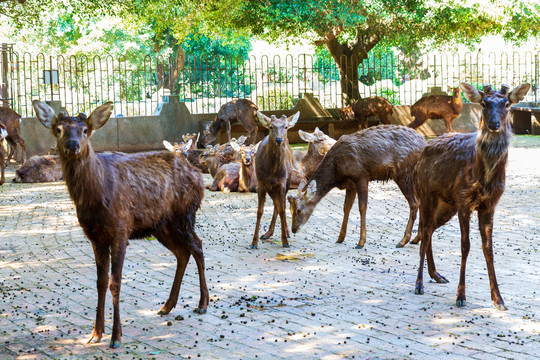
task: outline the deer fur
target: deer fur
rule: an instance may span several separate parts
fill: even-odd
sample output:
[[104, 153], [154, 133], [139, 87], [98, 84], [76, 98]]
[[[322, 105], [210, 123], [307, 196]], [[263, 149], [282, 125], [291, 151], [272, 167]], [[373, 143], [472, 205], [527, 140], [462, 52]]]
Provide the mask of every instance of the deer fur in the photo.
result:
[[[97, 280], [98, 300], [95, 325], [89, 342], [101, 340], [105, 325], [105, 299], [108, 284], [113, 298], [113, 324], [110, 347], [116, 348], [120, 345], [122, 333], [120, 317], [120, 294], [122, 271], [128, 239], [137, 239], [153, 235], [176, 256], [177, 262], [176, 272], [169, 297], [157, 314], [166, 315], [176, 306], [184, 272], [191, 256], [195, 259], [199, 274], [200, 300], [195, 312], [202, 314], [206, 312], [209, 299], [205, 276], [205, 269], [202, 242], [195, 232], [195, 218], [204, 194], [204, 186], [202, 174], [185, 160], [169, 152], [162, 152], [138, 154], [108, 153], [95, 154], [89, 140], [92, 133], [106, 124], [113, 110], [113, 102], [108, 102], [94, 109], [88, 117], [83, 114], [73, 117], [63, 113], [57, 114], [45, 103], [35, 100], [33, 106], [40, 121], [56, 137], [57, 147], [68, 192], [76, 207], [79, 223], [93, 247], [97, 269]], [[112, 274], [109, 280], [109, 266]]]
[[255, 145], [240, 145], [236, 143], [232, 142], [231, 144], [234, 149], [240, 154], [241, 158], [241, 167], [239, 175], [239, 179], [238, 192], [257, 192], [257, 179], [255, 169], [256, 154], [259, 146], [260, 142]]
[[366, 240], [366, 215], [368, 192], [368, 183], [373, 180], [384, 181], [392, 179], [398, 186], [408, 202], [410, 209], [409, 217], [404, 236], [396, 247], [402, 247], [409, 242], [418, 207], [413, 188], [412, 173], [420, 154], [426, 143], [423, 137], [407, 127], [391, 125], [379, 125], [349, 135], [343, 136], [332, 146], [322, 161], [310, 178], [307, 186], [300, 186], [297, 196], [293, 195], [288, 196], [292, 217], [292, 230], [295, 234], [308, 220], [317, 204], [329, 191], [335, 187], [346, 190], [343, 222], [337, 242], [342, 243], [346, 236], [348, 217], [357, 193], [361, 220], [361, 229], [360, 238], [356, 248], [362, 248]]
[[358, 128], [360, 130], [368, 128], [368, 117], [377, 116], [381, 124], [391, 124], [390, 118], [393, 112], [393, 105], [385, 98], [377, 96], [373, 96], [368, 98], [356, 100], [352, 105], [343, 109], [339, 109], [340, 118], [344, 120], [355, 120], [359, 123]]
[[293, 153], [288, 141], [287, 134], [287, 130], [293, 127], [296, 123], [300, 114], [299, 112], [288, 118], [283, 114], [279, 119], [274, 115], [270, 118], [263, 114], [258, 112], [259, 123], [269, 130], [269, 134], [262, 140], [257, 152], [256, 159], [256, 168], [258, 201], [257, 218], [255, 229], [251, 246], [252, 249], [257, 249], [259, 237], [259, 232], [260, 224], [264, 209], [264, 205], [266, 198], [266, 194], [269, 194], [273, 202], [274, 210], [269, 230], [260, 239], [267, 239], [272, 236], [274, 231], [277, 215], [280, 215], [281, 225], [281, 238], [283, 247], [290, 247], [288, 239], [289, 234], [287, 227], [285, 209], [286, 201], [285, 197], [290, 185], [291, 172], [293, 168]]
[[461, 113], [463, 106], [463, 102], [461, 96], [461, 91], [460, 87], [452, 88], [448, 86], [448, 90], [453, 93], [451, 96], [445, 95], [429, 95], [419, 99], [416, 103], [411, 106], [411, 115], [414, 119], [408, 126], [415, 129], [419, 128], [422, 125], [429, 119], [444, 119], [446, 130], [448, 132], [453, 132], [453, 122]]
[[15, 172], [15, 177], [12, 181], [19, 183], [33, 183], [54, 182], [62, 180], [63, 174], [60, 162], [60, 159], [58, 155], [45, 155], [43, 156], [33, 156], [29, 159], [20, 167]]
[[457, 213], [459, 219], [461, 234], [461, 251], [462, 255], [460, 275], [456, 303], [458, 307], [465, 306], [465, 276], [466, 262], [470, 247], [469, 230], [471, 213], [476, 210], [478, 214], [480, 234], [490, 282], [491, 297], [496, 307], [502, 311], [506, 308], [498, 287], [495, 273], [492, 244], [493, 219], [496, 206], [505, 189], [505, 174], [511, 135], [510, 106], [522, 100], [530, 88], [530, 84], [523, 84], [508, 93], [509, 87], [504, 84], [499, 92], [492, 90], [490, 85], [484, 86], [484, 90], [480, 91], [471, 85], [463, 83], [459, 86], [469, 101], [483, 105], [478, 132], [474, 133], [450, 133], [430, 141], [422, 153], [414, 172], [414, 187], [419, 201], [420, 215], [418, 234], [421, 242], [420, 255], [420, 262], [415, 289], [416, 294], [424, 294], [423, 277], [424, 260], [427, 256], [428, 273], [437, 283], [448, 283], [447, 279], [436, 271], [432, 250], [432, 235], [435, 230], [443, 225]]
[[304, 156], [300, 157], [295, 155], [295, 167], [300, 170], [306, 179], [311, 177], [326, 154], [337, 141], [322, 132], [317, 126], [313, 133], [310, 133], [299, 130], [298, 133], [301, 139], [309, 143], [308, 149]]
[[6, 160], [8, 164], [15, 153], [17, 146], [21, 146], [23, 154], [22, 162], [25, 163], [27, 155], [26, 152], [26, 145], [25, 141], [20, 134], [20, 129], [21, 117], [18, 113], [13, 110], [9, 108], [4, 107], [0, 107], [0, 122], [4, 125], [7, 130], [8, 136], [5, 138], [8, 143], [10, 147], [10, 150]]
[[229, 143], [231, 140], [231, 124], [237, 121], [242, 124], [248, 133], [248, 137], [245, 143], [252, 144], [256, 142], [258, 127], [256, 120], [256, 115], [258, 108], [253, 102], [247, 99], [237, 99], [223, 105], [219, 110], [214, 121], [212, 122], [204, 133], [202, 143], [203, 147], [209, 145], [216, 137], [219, 133], [222, 127], [225, 127]]
[[5, 160], [5, 154], [4, 150], [3, 141], [8, 135], [7, 129], [5, 125], [1, 123], [0, 124], [0, 168], [1, 172], [0, 181], [0, 185], [3, 185], [5, 182], [5, 168], [7, 163]]

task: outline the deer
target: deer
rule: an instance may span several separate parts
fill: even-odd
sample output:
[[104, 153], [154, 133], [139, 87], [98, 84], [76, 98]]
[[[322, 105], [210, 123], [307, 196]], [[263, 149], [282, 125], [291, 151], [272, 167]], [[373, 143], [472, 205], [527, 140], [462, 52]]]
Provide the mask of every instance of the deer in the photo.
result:
[[493, 221], [496, 206], [505, 188], [505, 175], [511, 136], [510, 106], [522, 100], [530, 89], [530, 84], [526, 83], [519, 85], [509, 92], [509, 86], [503, 84], [498, 92], [488, 84], [480, 91], [470, 84], [461, 83], [460, 88], [470, 102], [480, 104], [482, 109], [478, 132], [474, 133], [452, 133], [443, 135], [430, 141], [423, 151], [414, 171], [414, 188], [419, 202], [420, 216], [418, 232], [420, 243], [420, 263], [415, 288], [415, 294], [424, 294], [423, 277], [424, 260], [427, 256], [428, 274], [438, 283], [448, 283], [447, 279], [436, 271], [432, 250], [432, 235], [434, 231], [445, 224], [457, 213], [461, 231], [461, 263], [456, 305], [460, 307], [466, 306], [465, 276], [467, 259], [470, 248], [469, 230], [471, 213], [477, 211], [482, 247], [487, 266], [492, 300], [498, 310], [507, 310], [499, 290], [495, 274], [492, 239]]
[[307, 180], [313, 173], [331, 147], [337, 142], [316, 127], [313, 133], [310, 133], [299, 130], [298, 131], [300, 138], [308, 143], [308, 148], [307, 153], [294, 152], [295, 158], [295, 168], [302, 172], [302, 173]]
[[348, 217], [357, 194], [361, 221], [360, 239], [355, 248], [362, 249], [366, 241], [366, 214], [368, 195], [368, 185], [371, 180], [386, 181], [391, 179], [396, 183], [409, 204], [410, 212], [404, 235], [396, 247], [400, 248], [408, 243], [412, 235], [412, 230], [416, 217], [418, 206], [414, 192], [412, 177], [414, 167], [426, 143], [423, 137], [413, 130], [404, 126], [388, 125], [378, 125], [352, 134], [342, 136], [330, 149], [316, 170], [309, 178], [307, 183], [300, 186], [297, 194], [288, 196], [292, 218], [292, 232], [297, 233], [310, 217], [316, 206], [327, 193], [335, 187], [346, 190], [343, 209], [344, 213], [341, 229], [336, 243], [342, 243], [346, 237]]
[[104, 330], [106, 292], [109, 285], [113, 301], [113, 325], [109, 347], [117, 348], [121, 345], [122, 330], [120, 318], [120, 294], [123, 265], [128, 239], [137, 239], [152, 235], [176, 256], [177, 266], [169, 297], [159, 311], [159, 315], [168, 315], [177, 304], [179, 292], [185, 270], [191, 256], [195, 259], [199, 277], [200, 298], [195, 313], [202, 314], [207, 312], [209, 298], [205, 275], [205, 266], [202, 242], [195, 232], [196, 213], [204, 196], [204, 184], [201, 172], [183, 159], [170, 152], [161, 152], [137, 154], [111, 153], [95, 153], [89, 139], [93, 132], [98, 130], [106, 124], [114, 110], [113, 102], [107, 102], [96, 108], [87, 116], [81, 112], [75, 118], [62, 111], [57, 116], [51, 106], [34, 99], [33, 107], [40, 122], [49, 129], [55, 138], [66, 185], [71, 199], [75, 205], [79, 223], [93, 248], [97, 270], [97, 291], [98, 295], [96, 317], [92, 334], [88, 342], [101, 342]]
[[26, 160], [26, 143], [20, 134], [20, 129], [21, 117], [18, 113], [13, 110], [9, 108], [4, 107], [0, 107], [0, 122], [4, 125], [7, 130], [8, 136], [5, 138], [8, 143], [10, 147], [10, 150], [6, 160], [8, 164], [15, 153], [17, 146], [20, 146], [22, 149], [23, 156], [22, 160], [23, 164]]
[[391, 124], [390, 118], [393, 112], [393, 105], [385, 98], [378, 96], [373, 96], [368, 98], [356, 100], [353, 104], [348, 107], [339, 110], [339, 115], [342, 120], [356, 120], [359, 124], [358, 129], [360, 130], [368, 128], [368, 117], [377, 116], [382, 124]]
[[258, 108], [253, 102], [247, 99], [237, 99], [223, 105], [219, 110], [214, 121], [209, 126], [204, 133], [202, 141], [202, 146], [204, 147], [210, 144], [215, 139], [222, 127], [225, 127], [229, 143], [231, 140], [231, 132], [230, 128], [232, 123], [236, 121], [240, 122], [247, 131], [248, 135], [246, 142], [248, 144], [255, 144], [257, 136], [258, 126], [255, 119]]
[[6, 126], [4, 124], [0, 123], [0, 171], [1, 169], [0, 185], [3, 185], [5, 182], [5, 169], [7, 162], [4, 160], [5, 156], [3, 142], [4, 139], [7, 138], [8, 134]]
[[408, 126], [412, 128], [417, 129], [429, 119], [443, 119], [445, 123], [446, 132], [453, 132], [453, 123], [456, 118], [460, 116], [463, 106], [460, 86], [454, 88], [448, 87], [448, 91], [452, 92], [452, 96], [444, 95], [429, 95], [419, 99], [416, 103], [411, 106], [411, 115], [414, 119]]
[[209, 173], [208, 167], [200, 163], [199, 158], [203, 151], [202, 149], [194, 149], [194, 141], [198, 140], [190, 138], [186, 141], [184, 137], [185, 142], [172, 144], [166, 140], [163, 140], [163, 144], [166, 149], [185, 158], [189, 163], [198, 168], [204, 173]]
[[33, 183], [54, 182], [62, 180], [63, 176], [60, 160], [58, 155], [50, 155], [38, 156], [36, 155], [27, 160], [24, 164], [15, 171], [15, 177], [12, 182], [21, 183]]
[[260, 142], [255, 145], [240, 145], [234, 142], [231, 142], [232, 147], [240, 154], [241, 158], [241, 167], [239, 175], [239, 179], [238, 192], [257, 192], [257, 179], [255, 169], [255, 163], [256, 155]]
[[264, 240], [270, 238], [273, 234], [278, 214], [280, 216], [281, 226], [281, 235], [282, 247], [288, 248], [290, 245], [288, 240], [289, 234], [287, 226], [285, 208], [286, 210], [286, 201], [285, 197], [290, 185], [291, 172], [293, 168], [293, 153], [288, 141], [287, 134], [287, 130], [293, 127], [296, 123], [300, 115], [299, 112], [289, 117], [282, 115], [279, 119], [274, 115], [269, 117], [257, 111], [258, 120], [260, 124], [269, 130], [269, 134], [261, 141], [256, 154], [256, 167], [258, 204], [256, 224], [252, 242], [250, 249], [257, 249], [258, 245], [260, 223], [264, 210], [264, 206], [267, 194], [272, 198], [274, 210], [271, 223], [267, 232], [260, 238]]

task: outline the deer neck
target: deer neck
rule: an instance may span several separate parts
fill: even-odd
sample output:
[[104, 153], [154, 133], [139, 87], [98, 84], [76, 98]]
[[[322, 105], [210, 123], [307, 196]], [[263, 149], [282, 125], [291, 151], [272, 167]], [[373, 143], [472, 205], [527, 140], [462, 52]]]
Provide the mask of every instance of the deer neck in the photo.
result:
[[487, 186], [502, 176], [504, 181], [506, 163], [508, 158], [508, 151], [512, 135], [510, 125], [509, 119], [506, 119], [506, 128], [502, 128], [497, 132], [492, 132], [483, 125], [477, 134], [476, 147], [476, 160], [477, 178], [481, 185]]

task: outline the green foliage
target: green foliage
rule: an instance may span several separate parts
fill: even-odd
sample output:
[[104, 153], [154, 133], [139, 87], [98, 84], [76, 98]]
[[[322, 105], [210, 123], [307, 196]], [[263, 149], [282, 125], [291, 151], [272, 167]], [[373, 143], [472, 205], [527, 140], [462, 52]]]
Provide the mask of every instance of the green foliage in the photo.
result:
[[279, 89], [274, 90], [270, 90], [266, 95], [261, 96], [257, 96], [257, 103], [260, 110], [291, 109], [294, 105], [294, 100], [292, 95], [285, 90]]

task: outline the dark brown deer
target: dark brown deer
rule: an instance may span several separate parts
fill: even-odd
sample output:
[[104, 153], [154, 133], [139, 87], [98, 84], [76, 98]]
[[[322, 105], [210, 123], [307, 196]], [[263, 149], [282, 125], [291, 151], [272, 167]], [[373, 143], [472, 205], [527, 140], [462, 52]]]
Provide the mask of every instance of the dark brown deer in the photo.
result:
[[10, 150], [6, 162], [8, 164], [15, 153], [17, 145], [21, 146], [23, 154], [22, 162], [26, 161], [26, 145], [25, 140], [21, 137], [20, 133], [20, 129], [21, 117], [18, 113], [13, 110], [9, 108], [4, 107], [0, 107], [0, 122], [6, 127], [8, 134], [6, 140], [10, 146]]
[[346, 136], [342, 136], [328, 152], [316, 170], [310, 178], [307, 186], [301, 186], [296, 196], [291, 194], [288, 198], [292, 215], [292, 233], [298, 232], [302, 225], [306, 223], [319, 201], [334, 187], [346, 190], [343, 222], [337, 242], [342, 243], [346, 236], [348, 217], [357, 193], [361, 222], [361, 229], [360, 238], [356, 248], [362, 248], [366, 240], [366, 214], [368, 194], [368, 183], [373, 180], [386, 181], [391, 179], [396, 182], [409, 204], [410, 212], [404, 236], [395, 247], [402, 247], [409, 242], [418, 207], [414, 193], [412, 175], [414, 167], [426, 142], [423, 137], [407, 127], [391, 125], [380, 125]]
[[215, 119], [204, 133], [202, 143], [203, 147], [209, 145], [216, 137], [223, 126], [226, 128], [229, 143], [231, 140], [231, 132], [230, 130], [231, 124], [237, 121], [241, 123], [248, 132], [247, 144], [254, 144], [256, 141], [258, 126], [255, 119], [258, 108], [254, 103], [246, 99], [238, 99], [224, 104], [219, 110]]
[[261, 239], [267, 239], [272, 236], [274, 231], [277, 215], [280, 215], [281, 227], [281, 238], [283, 247], [290, 247], [288, 239], [289, 235], [286, 220], [286, 194], [289, 188], [290, 182], [291, 172], [293, 168], [293, 153], [288, 141], [287, 134], [287, 130], [293, 127], [296, 123], [300, 114], [299, 112], [288, 118], [283, 114], [280, 119], [273, 115], [270, 118], [263, 114], [258, 112], [259, 121], [265, 128], [269, 129], [269, 134], [262, 140], [257, 152], [256, 159], [256, 168], [258, 201], [257, 218], [254, 234], [251, 246], [252, 249], [257, 249], [259, 237], [259, 232], [260, 224], [264, 209], [264, 205], [266, 198], [266, 194], [269, 194], [273, 202], [274, 208], [272, 219], [269, 229], [265, 234], [261, 236]]
[[310, 178], [326, 154], [337, 141], [333, 139], [317, 128], [311, 133], [310, 133], [299, 130], [298, 133], [301, 139], [309, 143], [307, 152], [299, 157], [295, 151], [295, 168], [301, 171], [305, 178]]
[[1, 169], [0, 185], [3, 185], [5, 181], [5, 168], [7, 163], [5, 160], [5, 155], [4, 150], [3, 141], [8, 135], [7, 128], [1, 122], [0, 125], [0, 171]]
[[[128, 240], [153, 235], [177, 257], [177, 267], [169, 298], [157, 314], [167, 314], [176, 306], [180, 287], [186, 267], [191, 256], [195, 259], [198, 268], [200, 288], [200, 300], [195, 312], [201, 314], [206, 312], [209, 299], [205, 276], [205, 269], [202, 242], [195, 232], [195, 218], [204, 194], [203, 174], [183, 159], [169, 152], [161, 152], [131, 155], [120, 153], [109, 153], [95, 154], [89, 140], [92, 133], [106, 124], [113, 110], [113, 102], [108, 102], [98, 107], [87, 117], [83, 113], [74, 118], [64, 113], [56, 114], [48, 105], [37, 100], [32, 102], [38, 118], [56, 137], [58, 150], [68, 192], [76, 207], [79, 223], [92, 244], [97, 268], [97, 283], [98, 297], [96, 319], [90, 340], [100, 341], [104, 331], [105, 301], [108, 283], [113, 299], [113, 325], [110, 347], [117, 348], [121, 341], [122, 332], [119, 306], [122, 271]], [[109, 269], [111, 265], [111, 277], [109, 282]]]
[[232, 142], [231, 144], [235, 150], [239, 153], [242, 159], [241, 162], [241, 167], [239, 177], [238, 192], [257, 192], [257, 179], [255, 170], [255, 166], [256, 154], [258, 149], [259, 143], [255, 145], [240, 145], [236, 143]]
[[469, 230], [471, 212], [477, 210], [483, 252], [487, 265], [492, 299], [499, 310], [506, 309], [498, 288], [493, 261], [492, 234], [495, 208], [505, 188], [505, 174], [511, 135], [510, 106], [521, 101], [529, 90], [531, 84], [523, 84], [508, 93], [509, 87], [504, 84], [499, 92], [492, 90], [489, 84], [481, 92], [471, 85], [462, 83], [461, 89], [469, 101], [481, 104], [482, 110], [478, 133], [453, 133], [444, 135], [429, 142], [422, 153], [414, 172], [415, 188], [420, 208], [420, 217], [418, 233], [421, 242], [420, 253], [420, 262], [415, 290], [416, 294], [424, 294], [423, 277], [424, 260], [427, 256], [428, 274], [438, 283], [448, 283], [447, 279], [436, 271], [431, 244], [433, 232], [448, 221], [457, 213], [460, 225], [462, 258], [456, 305], [460, 307], [465, 306], [465, 268], [470, 247]]
[[448, 132], [453, 132], [453, 122], [461, 113], [463, 106], [460, 87], [452, 88], [448, 86], [448, 90], [452, 92], [452, 96], [444, 95], [429, 95], [422, 98], [411, 106], [411, 115], [414, 119], [408, 126], [415, 129], [419, 128], [422, 125], [429, 119], [444, 119], [446, 130]]
[[390, 118], [393, 112], [393, 105], [385, 98], [377, 96], [373, 96], [368, 98], [356, 100], [353, 104], [348, 107], [339, 110], [340, 117], [344, 120], [351, 120], [351, 109], [354, 116], [353, 119], [359, 123], [359, 130], [368, 128], [368, 117], [376, 116], [382, 124], [391, 124]]
[[29, 159], [20, 167], [15, 172], [15, 177], [12, 181], [19, 183], [33, 183], [54, 182], [59, 181], [63, 178], [63, 174], [59, 157], [58, 155], [45, 155], [43, 156], [33, 156]]

